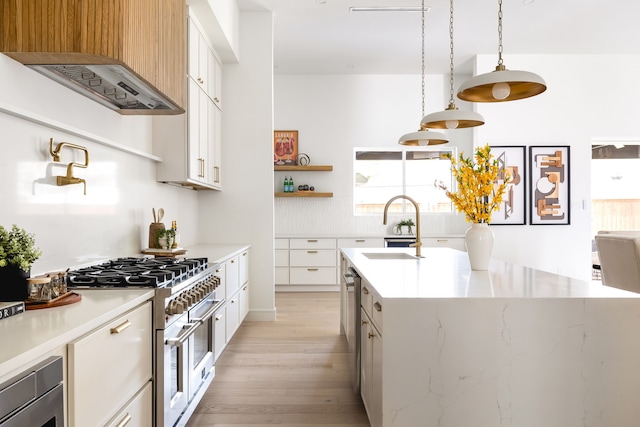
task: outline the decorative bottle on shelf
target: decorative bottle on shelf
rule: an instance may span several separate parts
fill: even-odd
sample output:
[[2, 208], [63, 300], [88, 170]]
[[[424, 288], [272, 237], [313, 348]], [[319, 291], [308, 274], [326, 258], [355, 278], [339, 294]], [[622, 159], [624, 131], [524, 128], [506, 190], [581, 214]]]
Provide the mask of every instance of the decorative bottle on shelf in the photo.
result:
[[180, 247], [180, 235], [177, 226], [177, 222], [178, 221], [174, 220], [172, 221], [172, 225], [171, 227], [175, 234], [172, 246], [172, 248], [176, 248]]
[[289, 192], [293, 193], [294, 191], [294, 181], [292, 177], [293, 176], [290, 176], [289, 181]]
[[283, 186], [283, 190], [286, 194], [289, 190], [289, 181], [287, 176], [285, 176]]

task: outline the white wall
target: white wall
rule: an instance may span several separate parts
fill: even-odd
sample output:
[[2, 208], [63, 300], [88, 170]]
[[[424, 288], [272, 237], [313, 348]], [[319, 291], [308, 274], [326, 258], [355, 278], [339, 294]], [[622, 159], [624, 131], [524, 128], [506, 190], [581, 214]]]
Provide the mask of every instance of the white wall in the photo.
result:
[[[32, 265], [32, 275], [105, 259], [136, 254], [148, 246], [148, 226], [152, 221], [151, 207], [166, 209], [165, 222], [175, 219], [181, 227], [183, 244], [197, 243], [198, 202], [196, 193], [155, 182], [155, 160], [114, 149], [71, 134], [34, 123], [0, 111], [0, 181], [2, 185], [0, 189], [0, 226], [9, 227], [14, 223], [34, 234], [44, 255]], [[151, 153], [152, 141], [149, 117], [123, 116], [81, 96], [5, 56], [0, 54], [0, 108], [12, 111], [21, 111], [144, 152]], [[56, 142], [65, 141], [88, 147], [90, 166], [86, 169], [74, 168], [74, 176], [87, 179], [87, 196], [82, 195], [82, 185], [55, 186], [55, 175], [65, 175], [67, 162], [84, 160], [82, 154], [63, 148], [61, 163], [54, 163], [49, 151], [49, 140], [52, 136]]]
[[238, 64], [224, 64], [222, 103], [223, 108], [222, 127], [223, 146], [222, 159], [222, 192], [201, 193], [199, 230], [201, 241], [251, 243], [251, 285], [250, 318], [256, 320], [273, 320], [275, 316], [273, 195], [272, 191], [273, 169], [272, 157], [273, 123], [273, 78], [272, 43], [273, 21], [271, 12], [242, 12], [240, 19], [240, 43], [242, 47], [242, 55]]
[[[559, 56], [537, 55], [533, 56], [510, 56], [504, 60], [508, 68], [529, 70], [539, 73], [547, 82], [549, 89], [538, 97], [509, 103], [477, 104], [475, 109], [485, 117], [486, 124], [473, 130], [447, 131], [453, 145], [469, 154], [473, 145], [571, 145], [571, 224], [566, 226], [493, 226], [496, 239], [494, 257], [543, 270], [588, 280], [591, 272], [590, 199], [590, 160], [592, 139], [637, 139], [638, 131], [635, 122], [640, 86], [627, 84], [633, 81], [640, 64], [640, 56]], [[308, 178], [294, 174], [296, 182], [313, 179], [319, 191], [334, 191], [334, 199], [276, 199], [276, 235], [380, 235], [386, 232], [380, 218], [354, 217], [351, 210], [352, 162], [353, 147], [395, 145], [399, 136], [418, 126], [420, 109], [419, 76], [284, 76], [275, 79], [275, 129], [299, 129], [300, 150], [310, 155], [313, 164], [333, 163], [334, 172]], [[423, 217], [423, 233], [462, 233], [469, 226], [457, 216], [428, 215]], [[427, 76], [427, 113], [444, 109], [448, 97], [446, 76]], [[476, 67], [481, 74], [495, 69], [495, 55], [478, 56]], [[455, 101], [459, 108], [470, 108], [465, 102]], [[280, 188], [282, 176], [277, 176], [274, 186]], [[456, 77], [456, 85], [461, 84], [465, 78]]]

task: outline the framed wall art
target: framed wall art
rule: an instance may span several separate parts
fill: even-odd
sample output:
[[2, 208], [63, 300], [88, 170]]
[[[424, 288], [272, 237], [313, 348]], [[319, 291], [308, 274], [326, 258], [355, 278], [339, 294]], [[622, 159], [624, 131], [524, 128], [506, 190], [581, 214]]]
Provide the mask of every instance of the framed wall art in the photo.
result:
[[526, 146], [491, 146], [491, 153], [497, 161], [500, 172], [498, 180], [495, 184], [502, 184], [508, 175], [510, 180], [506, 187], [502, 205], [492, 215], [491, 225], [522, 225], [526, 224], [526, 202], [527, 198], [526, 185]]
[[298, 130], [274, 130], [274, 165], [297, 165], [298, 147]]
[[530, 174], [530, 199], [531, 205], [530, 214], [530, 225], [565, 225], [570, 224], [570, 146], [531, 146], [529, 150]]

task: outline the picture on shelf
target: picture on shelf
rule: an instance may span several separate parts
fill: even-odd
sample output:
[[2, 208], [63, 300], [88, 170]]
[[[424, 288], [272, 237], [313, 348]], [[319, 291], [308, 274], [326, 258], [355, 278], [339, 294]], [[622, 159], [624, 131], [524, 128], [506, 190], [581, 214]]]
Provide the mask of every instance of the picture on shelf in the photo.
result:
[[298, 149], [298, 131], [294, 130], [276, 130], [274, 133], [274, 165], [297, 165]]

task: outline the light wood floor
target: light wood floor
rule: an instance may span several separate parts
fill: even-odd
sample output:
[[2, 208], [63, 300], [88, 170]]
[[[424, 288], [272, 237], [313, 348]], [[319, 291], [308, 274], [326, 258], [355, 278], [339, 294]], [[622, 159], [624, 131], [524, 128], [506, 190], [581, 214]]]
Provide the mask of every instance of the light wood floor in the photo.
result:
[[244, 322], [216, 363], [216, 377], [192, 416], [186, 427], [239, 427], [246, 426], [345, 427], [349, 426], [370, 427], [360, 396], [353, 394], [347, 365], [346, 344], [344, 336], [339, 335], [339, 292], [307, 293], [277, 293], [276, 295], [277, 320], [273, 322]]

